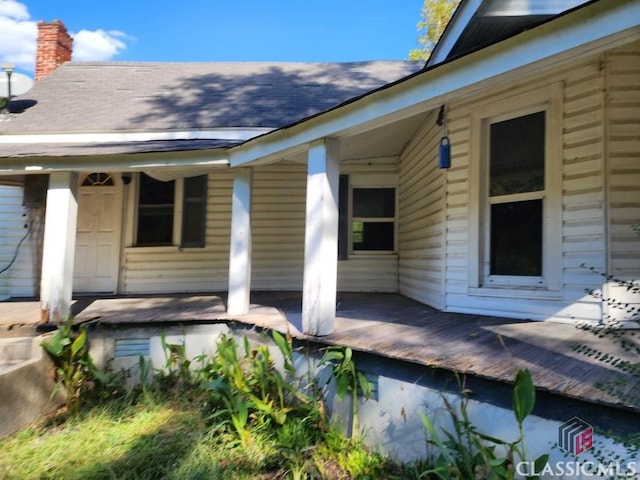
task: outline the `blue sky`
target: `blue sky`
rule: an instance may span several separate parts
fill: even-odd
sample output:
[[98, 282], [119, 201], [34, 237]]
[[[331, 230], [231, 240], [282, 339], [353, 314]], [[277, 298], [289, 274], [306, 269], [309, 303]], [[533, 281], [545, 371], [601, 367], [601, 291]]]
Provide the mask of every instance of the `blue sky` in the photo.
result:
[[417, 25], [424, 0], [178, 0], [0, 0], [0, 63], [12, 63], [23, 73], [32, 75], [38, 21], [61, 20], [74, 38], [74, 60], [159, 61], [341, 61], [407, 59], [409, 51], [417, 45]]

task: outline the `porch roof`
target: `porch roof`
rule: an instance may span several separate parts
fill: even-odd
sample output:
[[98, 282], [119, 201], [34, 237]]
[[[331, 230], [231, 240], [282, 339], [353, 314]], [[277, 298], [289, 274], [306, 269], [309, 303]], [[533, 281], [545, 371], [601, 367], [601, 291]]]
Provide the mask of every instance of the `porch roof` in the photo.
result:
[[[123, 62], [67, 62], [41, 81], [30, 91], [12, 100], [10, 107], [13, 113], [1, 115], [0, 124], [0, 158], [29, 157], [87, 156], [146, 151], [161, 152], [232, 146], [238, 142], [297, 121], [335, 106], [351, 98], [418, 71], [423, 62], [399, 61], [363, 61], [314, 63], [286, 62], [201, 62], [197, 63]], [[136, 134], [146, 134], [147, 147], [131, 136]], [[191, 140], [185, 144], [176, 141], [157, 142], [170, 134], [168, 140]], [[103, 135], [119, 135], [127, 140], [105, 139]], [[214, 146], [206, 145], [205, 140], [217, 142]]]
[[305, 152], [308, 144], [323, 138], [335, 138], [341, 141], [385, 128], [391, 131], [393, 135], [404, 139], [403, 146], [410, 137], [404, 129], [396, 128], [397, 123], [414, 120], [414, 126], [424, 120], [424, 114], [454, 99], [458, 100], [476, 95], [488, 87], [507, 86], [517, 82], [525, 82], [532, 73], [552, 69], [565, 62], [574, 60], [584, 55], [593, 55], [640, 38], [640, 4], [631, 0], [616, 2], [596, 0], [556, 16], [536, 27], [498, 42], [426, 68], [418, 72], [353, 98], [333, 108], [256, 137], [230, 148], [229, 157], [231, 167], [265, 163], [298, 157]]
[[[348, 346], [355, 350], [397, 360], [494, 381], [511, 383], [520, 368], [530, 369], [538, 390], [572, 399], [628, 410], [640, 415], [640, 407], [631, 400], [640, 396], [640, 381], [592, 358], [574, 351], [575, 345], [582, 344], [634, 361], [631, 356], [608, 339], [602, 339], [571, 324], [517, 320], [498, 317], [442, 312], [397, 294], [339, 293], [334, 333], [320, 338], [301, 334], [301, 294], [296, 292], [252, 292], [252, 302], [249, 315], [230, 317], [226, 312], [226, 294], [121, 296], [115, 297], [77, 297], [72, 308], [75, 321], [114, 327], [180, 323], [186, 324], [230, 321], [291, 333], [294, 338], [332, 345]], [[7, 335], [18, 327], [31, 328], [40, 319], [39, 302], [11, 302], [0, 302], [0, 335]], [[624, 386], [627, 402], [595, 386], [618, 379], [627, 382]]]

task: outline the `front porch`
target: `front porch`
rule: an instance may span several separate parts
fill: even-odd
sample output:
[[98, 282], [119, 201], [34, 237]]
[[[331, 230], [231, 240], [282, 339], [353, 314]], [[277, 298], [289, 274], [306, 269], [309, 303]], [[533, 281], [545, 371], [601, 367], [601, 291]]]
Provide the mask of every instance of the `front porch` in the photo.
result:
[[[518, 369], [530, 369], [539, 392], [550, 395], [564, 402], [583, 401], [596, 405], [621, 408], [634, 416], [640, 413], [637, 402], [640, 386], [638, 379], [621, 374], [618, 370], [572, 350], [572, 346], [581, 343], [637, 362], [608, 338], [602, 339], [571, 324], [517, 320], [495, 317], [441, 312], [397, 294], [339, 293], [334, 333], [319, 338], [301, 333], [302, 296], [295, 292], [253, 292], [249, 314], [229, 316], [226, 312], [226, 295], [207, 293], [199, 295], [154, 295], [99, 297], [78, 297], [73, 300], [72, 311], [76, 321], [105, 327], [207, 323], [234, 321], [248, 326], [289, 332], [295, 339], [321, 344], [349, 346], [355, 351], [409, 364], [418, 368], [427, 367], [476, 379], [488, 385], [511, 383]], [[0, 336], [24, 329], [36, 330], [40, 305], [38, 301], [0, 301]], [[624, 379], [625, 399], [614, 397], [594, 385]]]

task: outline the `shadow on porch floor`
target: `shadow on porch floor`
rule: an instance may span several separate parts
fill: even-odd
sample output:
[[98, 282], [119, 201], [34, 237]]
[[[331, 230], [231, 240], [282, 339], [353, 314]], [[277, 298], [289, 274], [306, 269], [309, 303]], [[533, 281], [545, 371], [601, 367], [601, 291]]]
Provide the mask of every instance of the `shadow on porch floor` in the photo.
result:
[[[76, 321], [106, 325], [158, 323], [206, 323], [232, 320], [254, 326], [288, 332], [297, 339], [350, 347], [355, 350], [495, 381], [511, 382], [519, 368], [529, 369], [539, 390], [599, 404], [621, 407], [640, 413], [640, 406], [620, 403], [620, 398], [611, 396], [593, 385], [618, 378], [630, 382], [624, 386], [629, 397], [640, 397], [639, 379], [623, 375], [615, 368], [573, 351], [572, 347], [577, 344], [586, 344], [622, 357], [630, 356], [607, 339], [601, 339], [572, 325], [552, 322], [536, 322], [495, 317], [441, 312], [397, 294], [343, 293], [338, 295], [337, 312], [333, 334], [321, 337], [311, 337], [301, 333], [301, 294], [294, 292], [253, 292], [249, 315], [230, 317], [226, 314], [226, 294], [150, 295], [76, 298], [71, 309]], [[7, 325], [34, 325], [39, 317], [39, 302], [14, 302], [0, 302], [0, 328]]]

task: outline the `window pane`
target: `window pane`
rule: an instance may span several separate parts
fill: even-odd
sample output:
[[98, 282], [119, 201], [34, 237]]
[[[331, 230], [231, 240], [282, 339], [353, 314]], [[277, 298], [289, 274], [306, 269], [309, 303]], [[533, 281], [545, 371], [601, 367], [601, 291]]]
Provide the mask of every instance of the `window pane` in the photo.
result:
[[490, 275], [542, 276], [542, 200], [525, 201], [491, 205], [491, 246]]
[[206, 188], [207, 186], [207, 175], [192, 177], [184, 179], [184, 195], [182, 237], [182, 245], [186, 247], [203, 247], [205, 243], [206, 204], [207, 200]]
[[140, 206], [138, 216], [138, 227], [137, 246], [152, 246], [171, 245], [173, 234], [173, 205], [169, 206]]
[[382, 217], [391, 218], [395, 217], [395, 188], [353, 188], [353, 217], [359, 217], [380, 218]]
[[174, 200], [175, 181], [161, 182], [150, 177], [143, 173], [140, 173], [140, 183], [139, 204], [144, 205], [173, 204]]
[[490, 196], [495, 196], [544, 190], [545, 117], [544, 111], [492, 124], [490, 128]]
[[161, 182], [141, 173], [138, 203], [138, 228], [136, 246], [150, 246], [173, 245], [173, 226], [175, 181]]
[[353, 250], [368, 251], [380, 250], [391, 251], [394, 249], [394, 222], [352, 222], [352, 230]]

